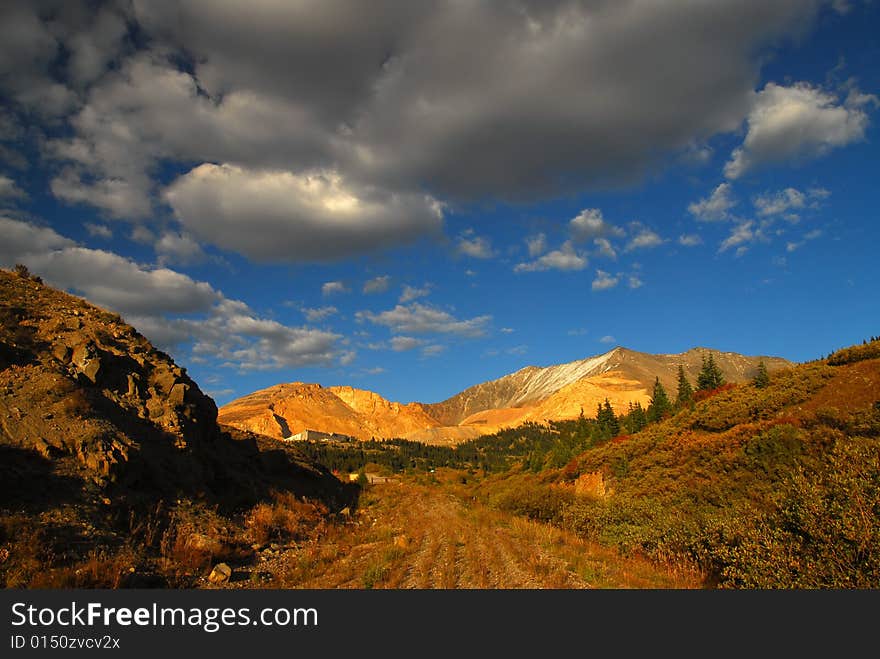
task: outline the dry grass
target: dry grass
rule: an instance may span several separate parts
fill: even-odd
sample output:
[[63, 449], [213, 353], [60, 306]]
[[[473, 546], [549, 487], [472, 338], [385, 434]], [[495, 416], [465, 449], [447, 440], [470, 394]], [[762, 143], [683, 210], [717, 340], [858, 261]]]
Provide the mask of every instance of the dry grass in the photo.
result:
[[273, 493], [273, 502], [257, 504], [246, 517], [245, 524], [253, 541], [260, 544], [301, 540], [309, 536], [324, 520], [328, 512], [327, 508], [321, 504], [299, 500], [292, 493]]

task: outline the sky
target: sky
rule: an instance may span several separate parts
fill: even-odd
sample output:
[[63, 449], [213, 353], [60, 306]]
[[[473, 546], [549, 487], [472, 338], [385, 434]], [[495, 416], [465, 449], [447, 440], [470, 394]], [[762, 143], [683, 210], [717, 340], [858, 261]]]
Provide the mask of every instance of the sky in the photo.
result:
[[542, 366], [587, 358], [619, 345], [650, 353], [677, 353], [696, 346], [806, 361], [879, 333], [877, 191], [880, 3], [860, 0], [669, 0], [470, 2], [137, 0], [130, 2], [4, 2], [0, 8], [0, 267], [23, 263], [48, 282], [117, 312], [173, 357], [220, 404], [278, 382], [306, 381], [371, 389], [392, 400], [434, 402], [528, 365]]

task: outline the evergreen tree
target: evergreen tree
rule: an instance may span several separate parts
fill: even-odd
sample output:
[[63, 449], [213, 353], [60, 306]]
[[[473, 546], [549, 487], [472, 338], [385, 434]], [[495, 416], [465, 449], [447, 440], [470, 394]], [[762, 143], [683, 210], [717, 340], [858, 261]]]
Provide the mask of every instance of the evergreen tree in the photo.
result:
[[764, 388], [768, 386], [770, 381], [768, 372], [765, 364], [763, 360], [759, 360], [757, 375], [752, 380], [753, 385], [758, 388]]
[[698, 391], [707, 391], [716, 389], [720, 387], [724, 384], [724, 378], [720, 369], [717, 365], [711, 352], [707, 356], [703, 355], [702, 367], [697, 381]]
[[628, 412], [623, 418], [623, 425], [627, 432], [631, 434], [637, 433], [643, 429], [647, 423], [645, 412], [640, 403], [638, 402], [634, 405], [630, 401]]
[[612, 437], [614, 437], [620, 434], [620, 423], [607, 397], [604, 404], [604, 408], [606, 427]]
[[672, 406], [665, 389], [657, 377], [655, 381], [651, 402], [648, 408], [647, 419], [650, 422], [655, 422], [661, 420], [672, 411]]
[[679, 364], [678, 377], [678, 387], [676, 404], [678, 408], [682, 409], [693, 404], [693, 397], [694, 391], [685, 373], [683, 366]]
[[597, 424], [602, 438], [607, 439], [616, 436], [620, 433], [620, 423], [607, 397], [604, 404], [599, 404], [597, 412]]

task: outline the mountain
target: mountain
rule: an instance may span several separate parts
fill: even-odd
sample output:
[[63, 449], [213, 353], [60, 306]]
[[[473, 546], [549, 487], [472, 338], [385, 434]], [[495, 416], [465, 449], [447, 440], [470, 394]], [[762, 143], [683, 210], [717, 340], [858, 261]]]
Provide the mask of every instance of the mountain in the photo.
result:
[[224, 406], [220, 411], [219, 420], [224, 424], [279, 439], [307, 430], [337, 433], [360, 439], [399, 437], [429, 427], [438, 425], [436, 420], [427, 414], [422, 405], [391, 402], [372, 392], [346, 386], [325, 388], [317, 384], [295, 382], [276, 385], [250, 394]]
[[657, 376], [672, 397], [676, 394], [678, 366], [683, 366], [692, 383], [696, 381], [704, 356], [710, 353], [728, 382], [743, 382], [753, 377], [762, 358], [770, 372], [791, 366], [787, 360], [773, 357], [753, 357], [696, 347], [684, 353], [652, 355], [618, 347], [604, 354], [564, 364], [545, 367], [529, 366], [495, 380], [475, 385], [444, 401], [432, 404], [390, 402], [372, 392], [346, 387], [322, 387], [316, 384], [295, 383], [276, 385], [231, 402], [220, 409], [220, 421], [229, 425], [282, 439], [306, 430], [343, 434], [360, 439], [402, 437], [427, 443], [452, 444], [526, 422], [576, 418], [582, 410], [590, 417], [606, 397], [617, 411], [625, 410], [630, 402], [648, 405], [654, 381]]

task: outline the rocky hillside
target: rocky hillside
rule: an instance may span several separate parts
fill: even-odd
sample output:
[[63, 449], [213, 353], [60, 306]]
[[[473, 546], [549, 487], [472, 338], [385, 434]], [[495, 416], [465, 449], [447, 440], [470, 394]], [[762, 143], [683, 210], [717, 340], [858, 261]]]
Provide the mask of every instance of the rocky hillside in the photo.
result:
[[711, 354], [728, 382], [743, 382], [753, 377], [762, 358], [771, 372], [791, 366], [787, 360], [771, 357], [753, 357], [698, 348], [680, 354], [652, 355], [618, 347], [605, 354], [565, 364], [547, 367], [530, 366], [496, 380], [475, 385], [443, 402], [432, 404], [390, 402], [372, 392], [346, 387], [322, 387], [316, 384], [293, 383], [277, 385], [254, 393], [227, 404], [220, 411], [220, 421], [232, 426], [282, 439], [306, 429], [346, 435], [360, 439], [401, 437], [433, 444], [454, 444], [528, 421], [540, 422], [576, 418], [582, 409], [590, 416], [606, 397], [616, 410], [625, 410], [629, 403], [638, 402], [647, 407], [655, 377], [659, 378], [672, 396], [676, 392], [678, 367], [682, 365], [692, 382], [696, 381], [704, 355]]
[[[50, 483], [65, 483], [74, 499], [118, 502], [190, 496], [225, 504], [253, 501], [273, 489], [287, 489], [343, 504], [346, 494], [341, 483], [324, 469], [292, 453], [261, 451], [254, 437], [233, 438], [218, 426], [216, 405], [185, 372], [118, 316], [45, 285], [24, 273], [0, 272], [0, 446], [6, 458], [1, 465], [6, 501], [52, 498], [48, 493]], [[34, 480], [35, 469], [46, 478]]]

